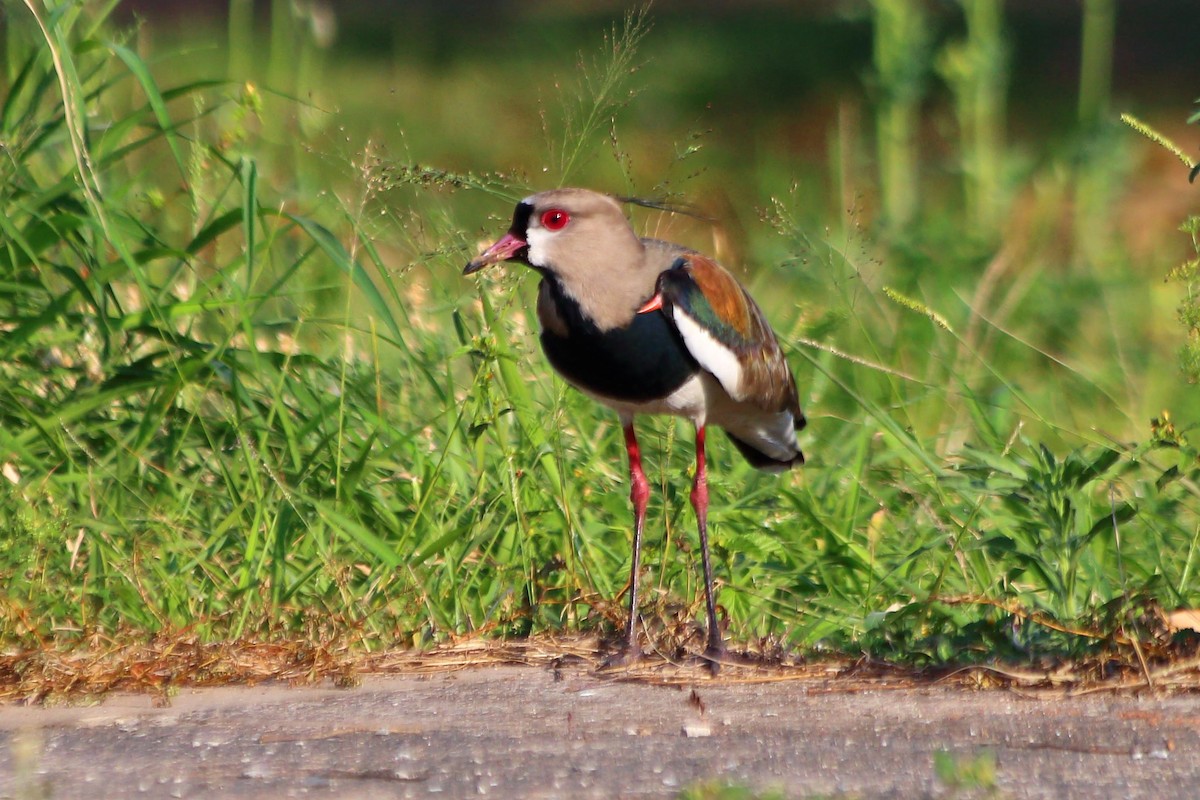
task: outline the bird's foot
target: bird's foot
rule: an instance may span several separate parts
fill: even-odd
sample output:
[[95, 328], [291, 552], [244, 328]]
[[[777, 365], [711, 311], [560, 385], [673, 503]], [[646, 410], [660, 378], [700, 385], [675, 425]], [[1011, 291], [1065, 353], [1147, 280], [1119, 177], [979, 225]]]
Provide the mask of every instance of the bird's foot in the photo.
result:
[[627, 642], [617, 652], [605, 657], [601, 663], [602, 668], [608, 668], [627, 667], [635, 665], [641, 662], [645, 659], [645, 655], [640, 646], [635, 642]]
[[720, 641], [710, 642], [702, 656], [703, 661], [710, 671], [713, 677], [718, 677], [722, 663], [729, 663], [729, 654], [725, 647], [724, 643]]
[[748, 667], [761, 666], [761, 659], [753, 655], [740, 652], [729, 651], [723, 642], [710, 642], [701, 657], [702, 662], [708, 667], [714, 677], [718, 675], [722, 666], [737, 666]]

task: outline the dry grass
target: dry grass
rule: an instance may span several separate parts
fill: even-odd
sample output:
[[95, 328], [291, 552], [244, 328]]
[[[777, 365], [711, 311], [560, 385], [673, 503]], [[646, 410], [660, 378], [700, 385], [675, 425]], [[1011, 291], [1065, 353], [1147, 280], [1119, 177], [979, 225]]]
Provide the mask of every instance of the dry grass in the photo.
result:
[[855, 660], [842, 657], [813, 658], [796, 655], [768, 642], [739, 650], [714, 679], [701, 659], [686, 654], [680, 640], [668, 647], [659, 641], [656, 652], [639, 665], [607, 668], [602, 661], [611, 646], [597, 635], [542, 636], [505, 640], [472, 635], [431, 649], [391, 649], [372, 653], [343, 638], [314, 643], [310, 638], [266, 642], [249, 638], [223, 642], [207, 642], [185, 631], [139, 643], [127, 642], [65, 650], [52, 647], [0, 655], [0, 700], [39, 704], [85, 701], [113, 691], [155, 694], [164, 705], [178, 688], [273, 682], [299, 686], [326, 682], [345, 687], [356, 686], [363, 675], [424, 675], [503, 665], [519, 665], [552, 670], [581, 666], [611, 680], [671, 686], [717, 681], [724, 684], [758, 684], [791, 681], [807, 682], [811, 692], [832, 693], [947, 686], [968, 690], [1005, 689], [1033, 694], [1071, 696], [1100, 692], [1127, 693], [1200, 692], [1200, 658], [1191, 644], [1174, 638], [1149, 653], [1124, 647], [1102, 656], [1035, 666], [1028, 664], [982, 664], [951, 668], [911, 668], [865, 657]]

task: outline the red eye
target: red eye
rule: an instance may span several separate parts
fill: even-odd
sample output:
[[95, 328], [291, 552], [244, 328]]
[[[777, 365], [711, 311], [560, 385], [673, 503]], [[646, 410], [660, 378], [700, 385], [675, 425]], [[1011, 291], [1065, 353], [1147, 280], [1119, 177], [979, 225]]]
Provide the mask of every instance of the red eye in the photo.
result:
[[542, 226], [551, 231], [557, 231], [562, 229], [570, 222], [570, 217], [568, 213], [560, 209], [552, 209], [543, 213], [541, 217], [541, 222]]

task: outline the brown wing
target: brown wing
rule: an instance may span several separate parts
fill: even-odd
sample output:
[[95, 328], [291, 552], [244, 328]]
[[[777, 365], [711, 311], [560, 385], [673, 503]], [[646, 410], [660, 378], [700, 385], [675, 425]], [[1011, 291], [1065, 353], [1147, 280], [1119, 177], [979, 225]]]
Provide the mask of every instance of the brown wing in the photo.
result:
[[663, 297], [683, 319], [676, 317], [676, 322], [692, 355], [702, 367], [714, 374], [732, 398], [771, 412], [789, 411], [795, 416], [797, 430], [804, 425], [804, 418], [799, 406], [795, 381], [777, 338], [759, 307], [735, 278], [716, 262], [696, 254], [689, 254], [677, 260], [674, 267], [663, 275], [662, 286]]

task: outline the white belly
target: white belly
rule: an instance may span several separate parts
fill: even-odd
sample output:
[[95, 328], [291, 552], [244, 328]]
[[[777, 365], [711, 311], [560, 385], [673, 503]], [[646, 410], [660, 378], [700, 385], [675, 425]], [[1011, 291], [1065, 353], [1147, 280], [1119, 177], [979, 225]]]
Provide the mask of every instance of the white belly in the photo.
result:
[[621, 401], [599, 395], [579, 387], [581, 391], [603, 404], [617, 411], [624, 425], [630, 423], [636, 414], [665, 414], [687, 418], [697, 427], [708, 424], [724, 428], [727, 432], [772, 458], [784, 462], [791, 461], [799, 452], [792, 415], [787, 412], [770, 413], [746, 403], [733, 400], [714, 376], [701, 370], [668, 396], [655, 400], [643, 402]]
[[618, 400], [593, 393], [581, 387], [575, 387], [597, 401], [617, 411], [623, 420], [630, 420], [636, 414], [666, 414], [687, 418], [697, 425], [706, 424], [708, 414], [709, 399], [714, 391], [724, 393], [713, 377], [701, 371], [687, 380], [677, 389], [666, 397], [642, 402], [637, 402]]

